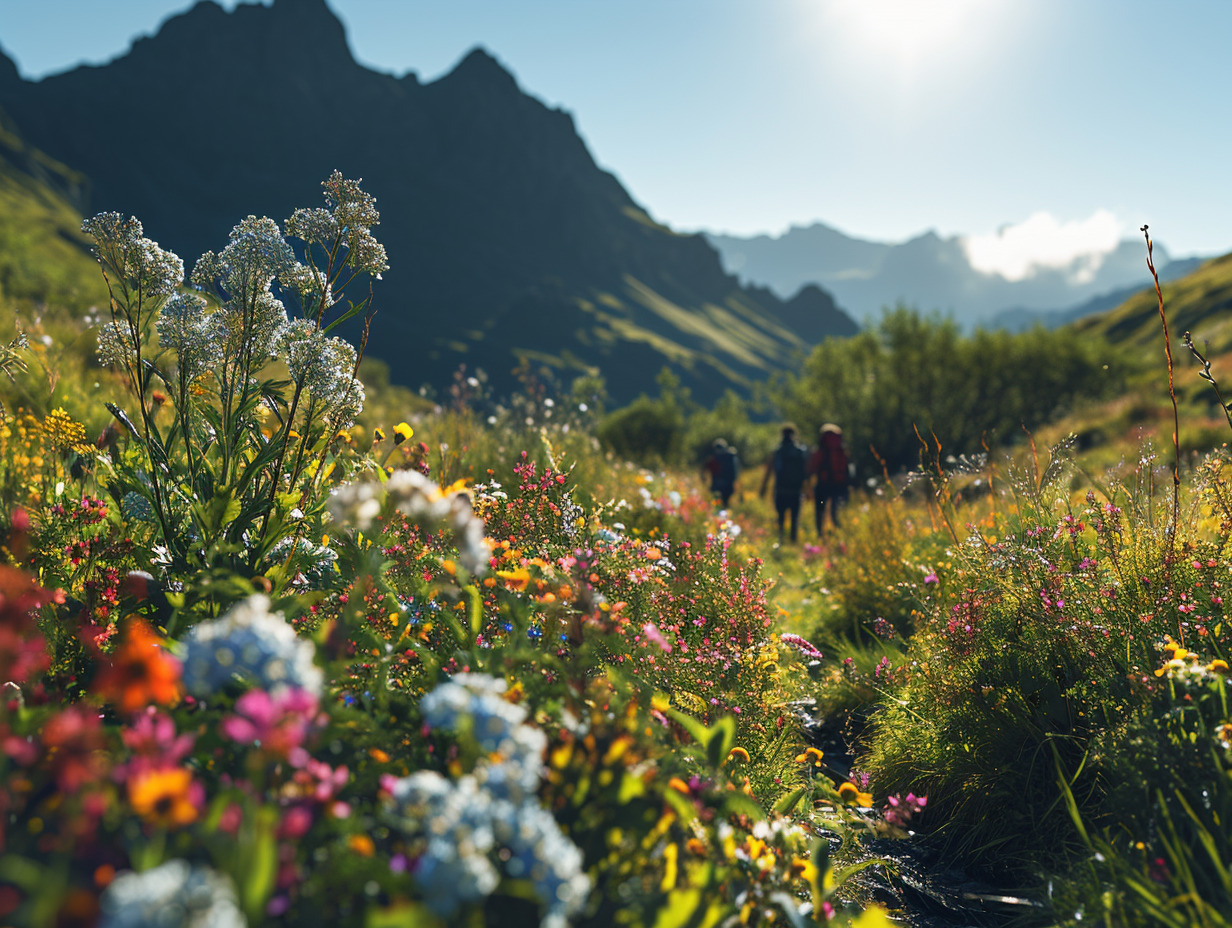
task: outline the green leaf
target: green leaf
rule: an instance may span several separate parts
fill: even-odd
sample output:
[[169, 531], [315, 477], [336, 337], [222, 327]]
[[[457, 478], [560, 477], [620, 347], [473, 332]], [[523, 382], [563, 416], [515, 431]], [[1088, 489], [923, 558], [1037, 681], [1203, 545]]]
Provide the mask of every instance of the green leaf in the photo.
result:
[[793, 928], [806, 928], [807, 922], [801, 913], [795, 900], [785, 892], [779, 891], [770, 894], [769, 898], [783, 913]]
[[133, 437], [139, 441], [143, 440], [140, 433], [124, 411], [113, 403], [105, 402], [104, 404], [111, 414], [123, 424]]
[[338, 326], [363, 312], [369, 300], [365, 300], [357, 304], [351, 303], [348, 310], [328, 325], [322, 329], [322, 334], [327, 334]]
[[620, 787], [617, 798], [618, 803], [623, 805], [646, 794], [646, 787], [641, 777], [626, 772], [622, 774]]
[[727, 793], [724, 799], [723, 806], [724, 812], [728, 814], [744, 815], [754, 820], [759, 820], [765, 818], [765, 812], [761, 805], [756, 800], [739, 790], [734, 790]]
[[265, 907], [273, 888], [277, 870], [277, 847], [274, 831], [274, 822], [277, 816], [276, 809], [262, 808], [256, 812], [256, 820], [248, 864], [242, 875], [241, 902], [251, 924], [257, 924], [263, 919]]
[[709, 729], [705, 744], [708, 760], [712, 768], [718, 769], [723, 763], [734, 744], [736, 732], [735, 720], [730, 716], [725, 716], [717, 720]]
[[772, 806], [772, 811], [781, 814], [790, 814], [796, 807], [804, 797], [812, 792], [812, 786], [802, 786], [786, 794], [778, 799]]
[[663, 791], [664, 799], [683, 823], [690, 822], [697, 818], [697, 811], [692, 801], [674, 789], [670, 788]]
[[691, 923], [692, 918], [702, 904], [703, 898], [701, 890], [692, 888], [675, 889], [669, 893], [666, 906], [660, 911], [654, 924], [654, 928], [684, 928]]
[[667, 714], [684, 728], [694, 739], [697, 743], [705, 747], [709, 741], [710, 730], [698, 720], [674, 708], [669, 708]]
[[894, 868], [895, 862], [887, 858], [868, 858], [836, 872], [833, 877], [833, 884], [836, 889], [841, 886], [853, 876], [869, 867], [879, 865]]
[[420, 902], [401, 902], [386, 908], [369, 908], [365, 917], [365, 928], [437, 928], [445, 923]]

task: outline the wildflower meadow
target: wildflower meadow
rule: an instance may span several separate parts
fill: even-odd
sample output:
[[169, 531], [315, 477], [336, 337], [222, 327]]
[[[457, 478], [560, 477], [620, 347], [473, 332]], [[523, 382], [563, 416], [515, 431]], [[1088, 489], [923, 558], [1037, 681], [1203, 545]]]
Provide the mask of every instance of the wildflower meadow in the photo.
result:
[[[524, 371], [525, 392], [505, 405], [484, 401], [481, 377], [461, 371], [450, 397], [430, 401], [365, 375], [364, 346], [381, 331], [381, 275], [389, 270], [374, 197], [337, 171], [323, 182], [324, 202], [284, 220], [239, 216], [228, 241], [186, 268], [133, 218], [106, 212], [87, 221], [110, 307], [72, 333], [97, 351], [73, 365], [21, 328], [0, 352], [6, 387], [0, 435], [0, 922], [34, 926], [446, 925], [647, 926], [961, 924], [1227, 925], [1232, 911], [1232, 725], [1227, 688], [1231, 634], [1222, 597], [1232, 586], [1232, 462], [1223, 448], [1197, 458], [1143, 436], [1119, 463], [1093, 471], [1071, 444], [1018, 446], [958, 460], [923, 436], [913, 469], [867, 473], [827, 538], [776, 546], [768, 508], [745, 489], [722, 511], [681, 457], [617, 453], [634, 432], [629, 415], [604, 415], [591, 381], [561, 390]], [[746, 417], [695, 411], [679, 448], [727, 433], [755, 463], [775, 430]]]

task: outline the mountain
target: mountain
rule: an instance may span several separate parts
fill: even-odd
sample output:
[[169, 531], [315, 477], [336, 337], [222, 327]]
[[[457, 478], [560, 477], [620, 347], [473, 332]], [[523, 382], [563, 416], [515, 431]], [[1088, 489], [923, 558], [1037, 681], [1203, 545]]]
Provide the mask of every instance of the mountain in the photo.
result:
[[[1210, 357], [1232, 353], [1232, 282], [1232, 253], [1205, 262], [1197, 269], [1179, 279], [1163, 283], [1161, 288], [1172, 342], [1172, 352], [1178, 366], [1191, 366], [1193, 362], [1183, 342], [1184, 332], [1191, 331], [1197, 347]], [[1117, 347], [1149, 354], [1162, 362], [1161, 326], [1158, 313], [1157, 296], [1153, 287], [1136, 294], [1112, 310], [1074, 322], [1070, 328], [1078, 338], [1088, 333], [1102, 335]], [[1232, 359], [1226, 356], [1214, 373], [1225, 381], [1230, 379], [1226, 361]]]
[[545, 363], [567, 374], [601, 369], [616, 400], [629, 399], [646, 387], [663, 364], [670, 364], [701, 399], [776, 371], [828, 335], [852, 334], [857, 327], [820, 288], [796, 288], [790, 301], [726, 273], [713, 247], [700, 235], [680, 235], [651, 219], [611, 174], [598, 169], [568, 114], [530, 97], [491, 53], [475, 48], [448, 75], [425, 85], [412, 73], [397, 77], [364, 68], [351, 55], [343, 25], [323, 0], [275, 0], [272, 6], [238, 5], [231, 13], [206, 0], [135, 42], [127, 54], [102, 66], [85, 66], [35, 82], [23, 81], [0, 55], [0, 102], [32, 144], [89, 177], [88, 211], [115, 209], [140, 217], [148, 235], [191, 261], [204, 250], [218, 248], [235, 222], [250, 212], [284, 219], [295, 206], [319, 204], [319, 183], [336, 167], [376, 195], [384, 220], [375, 232], [388, 249], [391, 269], [378, 286], [371, 352], [389, 363], [395, 382], [444, 384], [460, 363], [486, 368], [498, 390], [513, 386], [511, 371], [522, 359]]
[[[1083, 255], [1064, 268], [1037, 268], [1019, 281], [973, 268], [962, 237], [942, 237], [931, 231], [901, 243], [873, 242], [850, 237], [831, 227], [817, 223], [806, 227], [794, 227], [780, 236], [741, 237], [713, 234], [707, 236], [719, 250], [726, 268], [744, 280], [767, 286], [780, 295], [794, 292], [807, 281], [821, 285], [857, 318], [872, 318], [884, 307], [902, 302], [927, 311], [936, 309], [953, 315], [960, 323], [1022, 328], [1035, 320], [1029, 314], [1053, 315], [1054, 324], [1086, 301], [1099, 300], [1091, 309], [1107, 308], [1148, 283], [1142, 241], [1126, 240], [1097, 262]], [[1178, 276], [1193, 268], [1193, 258], [1173, 269], [1164, 247], [1156, 245], [1156, 260], [1163, 276]]]
[[[1012, 331], [1023, 331], [1038, 323], [1050, 329], [1105, 313], [1118, 307], [1134, 296], [1146, 290], [1154, 297], [1153, 284], [1147, 287], [1137, 286], [1126, 287], [1093, 297], [1076, 305], [1057, 310], [1035, 310], [1019, 307], [1003, 310], [984, 322], [990, 327], [1006, 329]], [[1160, 272], [1161, 281], [1170, 281], [1186, 276], [1204, 264], [1204, 259], [1189, 258], [1170, 261]]]

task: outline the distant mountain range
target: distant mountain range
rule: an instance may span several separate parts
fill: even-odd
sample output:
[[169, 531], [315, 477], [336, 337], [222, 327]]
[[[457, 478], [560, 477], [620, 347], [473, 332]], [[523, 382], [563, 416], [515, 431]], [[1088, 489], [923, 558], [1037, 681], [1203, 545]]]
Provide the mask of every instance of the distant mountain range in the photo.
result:
[[[1143, 242], [1127, 239], [1095, 265], [1088, 255], [1063, 268], [1037, 268], [1019, 281], [973, 268], [961, 237], [943, 238], [932, 231], [898, 244], [857, 239], [819, 222], [805, 227], [794, 227], [780, 236], [741, 237], [713, 234], [706, 236], [720, 250], [725, 268], [750, 284], [768, 286], [778, 294], [795, 292], [804, 282], [814, 282], [832, 293], [841, 306], [859, 320], [874, 318], [882, 308], [902, 302], [925, 311], [939, 310], [966, 325], [979, 324], [1017, 329], [1038, 321], [1053, 327], [1087, 314], [1108, 309], [1149, 284]], [[1156, 264], [1165, 280], [1178, 277], [1196, 268], [1202, 259], [1171, 260], [1162, 246], [1155, 244]]]
[[372, 71], [354, 61], [341, 23], [323, 0], [276, 0], [271, 6], [239, 5], [231, 13], [206, 0], [134, 44], [127, 54], [102, 66], [84, 66], [34, 82], [22, 80], [12, 62], [0, 53], [0, 106], [14, 147], [64, 168], [60, 191], [84, 213], [113, 209], [139, 216], [149, 236], [178, 252], [189, 266], [203, 250], [220, 248], [232, 226], [249, 212], [284, 219], [295, 206], [319, 204], [319, 182], [337, 167], [377, 196], [383, 219], [376, 232], [388, 250], [391, 268], [377, 288], [378, 314], [369, 351], [389, 363], [396, 383], [445, 385], [460, 363], [486, 369], [499, 390], [513, 387], [512, 370], [522, 361], [549, 365], [565, 377], [600, 370], [615, 400], [628, 400], [652, 383], [661, 365], [671, 365], [699, 398], [708, 399], [787, 367], [824, 336], [852, 334], [858, 328], [825, 291], [807, 281], [785, 295], [738, 282], [703, 236], [678, 234], [653, 220], [610, 174], [598, 169], [569, 116], [522, 92], [513, 76], [485, 51], [474, 49], [451, 73], [431, 83]]

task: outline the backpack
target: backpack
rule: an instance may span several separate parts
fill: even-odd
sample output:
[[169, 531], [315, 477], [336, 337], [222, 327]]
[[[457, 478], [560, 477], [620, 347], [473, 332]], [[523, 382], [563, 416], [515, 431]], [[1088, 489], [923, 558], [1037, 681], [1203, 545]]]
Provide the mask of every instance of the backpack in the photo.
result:
[[824, 444], [815, 453], [817, 479], [821, 482], [836, 484], [846, 484], [849, 480], [849, 462], [848, 457], [840, 442], [832, 442], [827, 448]]
[[774, 467], [776, 482], [776, 492], [781, 493], [798, 492], [803, 485], [806, 469], [806, 450], [794, 442], [790, 444], [783, 444], [776, 450], [774, 458]]

